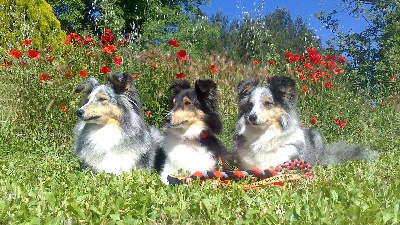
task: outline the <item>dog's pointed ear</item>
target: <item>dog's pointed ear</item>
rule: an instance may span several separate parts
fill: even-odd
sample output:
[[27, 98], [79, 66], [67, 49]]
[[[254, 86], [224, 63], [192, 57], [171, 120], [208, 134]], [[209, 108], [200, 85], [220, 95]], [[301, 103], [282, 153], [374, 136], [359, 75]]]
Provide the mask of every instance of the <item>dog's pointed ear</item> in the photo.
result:
[[222, 129], [222, 123], [220, 119], [218, 111], [217, 90], [217, 86], [215, 82], [211, 80], [207, 79], [208, 80], [197, 80], [195, 83], [195, 88], [198, 98], [198, 99], [201, 103], [204, 111], [205, 111], [207, 116], [205, 118], [209, 127], [209, 128], [213, 133], [217, 134], [221, 133]]
[[274, 76], [269, 78], [269, 87], [274, 95], [278, 98], [280, 98], [284, 101], [288, 103], [295, 103], [296, 94], [296, 90], [295, 81], [292, 79], [288, 77], [284, 76]]
[[248, 94], [257, 87], [259, 86], [260, 81], [257, 79], [248, 79], [240, 81], [237, 87], [238, 94], [239, 98], [240, 99], [247, 95]]
[[216, 91], [216, 87], [217, 87], [215, 82], [211, 80], [207, 79], [208, 80], [197, 80], [195, 83], [195, 89], [199, 94], [200, 92], [203, 96], [207, 97], [211, 95], [215, 95]]
[[89, 95], [95, 87], [99, 85], [99, 83], [95, 78], [91, 77], [87, 79], [78, 84], [75, 89], [75, 93], [85, 93], [83, 94]]
[[181, 91], [181, 90], [188, 89], [190, 88], [190, 84], [188, 80], [184, 79], [177, 79], [173, 81], [170, 86], [170, 89], [172, 89], [174, 93], [177, 93]]
[[125, 93], [130, 90], [130, 89], [133, 85], [133, 77], [126, 73], [123, 73], [111, 72], [108, 77], [108, 80], [117, 94], [120, 94]]

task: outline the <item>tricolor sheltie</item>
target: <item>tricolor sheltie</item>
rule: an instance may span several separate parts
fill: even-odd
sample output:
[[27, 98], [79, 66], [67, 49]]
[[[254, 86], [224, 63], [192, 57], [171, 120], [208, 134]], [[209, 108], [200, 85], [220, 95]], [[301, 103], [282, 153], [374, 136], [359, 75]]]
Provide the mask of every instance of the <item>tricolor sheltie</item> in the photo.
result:
[[159, 132], [156, 128], [148, 126], [144, 120], [141, 104], [131, 76], [124, 73], [110, 73], [108, 80], [108, 84], [102, 85], [94, 78], [89, 78], [77, 85], [75, 92], [84, 94], [83, 103], [76, 113], [79, 119], [75, 127], [75, 151], [80, 161], [82, 169], [88, 167], [95, 172], [105, 172], [119, 175], [122, 171], [126, 172], [135, 169], [153, 169], [156, 151], [160, 148], [161, 142], [161, 137]]
[[294, 80], [287, 77], [270, 77], [268, 86], [260, 86], [259, 81], [251, 79], [241, 81], [238, 86], [239, 112], [235, 127], [235, 132], [232, 146], [232, 150], [234, 157], [237, 161], [239, 169], [243, 170], [250, 169], [254, 167], [264, 169], [273, 168], [286, 161], [296, 159], [302, 159], [313, 165], [321, 165], [335, 164], [350, 160], [369, 158], [377, 153], [370, 151], [365, 151], [364, 147], [360, 145], [344, 143], [333, 143], [324, 147], [323, 138], [319, 131], [313, 128], [305, 128], [301, 127], [296, 108], [296, 92]]
[[194, 89], [190, 87], [190, 83], [186, 80], [179, 79], [174, 81], [171, 85], [172, 93], [170, 97], [170, 112], [166, 115], [164, 120], [165, 134], [163, 148], [166, 157], [157, 164], [161, 171], [160, 175], [163, 182], [168, 184], [167, 175], [176, 175], [181, 172], [191, 174], [197, 171], [209, 170], [214, 171], [218, 170], [219, 166], [219, 157], [223, 162], [228, 155], [226, 149], [215, 135], [221, 132], [222, 126], [217, 107], [216, 84], [210, 80], [196, 80]]

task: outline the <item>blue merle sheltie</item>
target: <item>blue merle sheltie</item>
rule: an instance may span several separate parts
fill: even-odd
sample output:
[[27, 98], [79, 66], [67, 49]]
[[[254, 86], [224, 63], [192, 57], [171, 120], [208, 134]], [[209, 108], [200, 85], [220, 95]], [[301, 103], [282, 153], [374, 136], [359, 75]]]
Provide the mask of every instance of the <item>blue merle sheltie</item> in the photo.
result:
[[337, 164], [349, 160], [369, 158], [376, 154], [374, 151], [365, 151], [365, 147], [355, 144], [343, 143], [333, 143], [324, 147], [322, 134], [316, 129], [301, 127], [296, 108], [296, 92], [295, 81], [288, 77], [273, 76], [275, 77], [270, 77], [268, 86], [261, 86], [259, 80], [250, 79], [241, 81], [238, 85], [239, 112], [235, 127], [235, 133], [233, 138], [232, 153], [237, 162], [239, 169], [244, 170], [254, 168], [261, 168], [266, 169], [273, 168], [286, 161], [296, 159], [302, 159], [313, 165], [317, 164], [322, 165]]
[[168, 183], [167, 179], [168, 175], [176, 175], [179, 173], [192, 173], [207, 170], [215, 171], [219, 169], [219, 158], [224, 162], [229, 155], [221, 141], [215, 135], [221, 132], [222, 128], [222, 124], [217, 109], [217, 103], [216, 84], [211, 80], [197, 80], [193, 89], [187, 80], [179, 79], [172, 82], [171, 86], [172, 92], [170, 98], [170, 112], [165, 116], [164, 121], [165, 134], [163, 148], [164, 154], [164, 159], [159, 160], [158, 167], [161, 171], [160, 173], [161, 179], [164, 183]]
[[162, 140], [159, 131], [155, 128], [147, 125], [144, 119], [140, 100], [131, 76], [124, 73], [119, 73], [111, 72], [108, 78], [108, 83], [104, 85], [100, 85], [96, 79], [91, 77], [78, 84], [75, 90], [76, 93], [83, 93], [83, 100], [81, 106], [76, 113], [79, 119], [75, 127], [75, 151], [81, 163], [81, 170], [88, 167], [94, 172], [105, 172], [118, 175], [122, 172], [127, 172], [133, 169], [153, 169], [155, 156], [161, 145]]

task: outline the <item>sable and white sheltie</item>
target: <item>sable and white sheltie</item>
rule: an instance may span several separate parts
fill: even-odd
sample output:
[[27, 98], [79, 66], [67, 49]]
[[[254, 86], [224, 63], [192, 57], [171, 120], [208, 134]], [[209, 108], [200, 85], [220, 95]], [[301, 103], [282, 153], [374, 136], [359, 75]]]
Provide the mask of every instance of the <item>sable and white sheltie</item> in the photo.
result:
[[108, 173], [117, 174], [135, 169], [153, 169], [155, 156], [161, 144], [161, 136], [158, 130], [154, 127], [148, 126], [144, 120], [141, 104], [131, 76], [124, 73], [110, 73], [108, 80], [108, 84], [102, 85], [94, 78], [89, 78], [76, 86], [75, 93], [84, 93], [83, 103], [76, 113], [79, 119], [75, 127], [75, 151], [80, 161], [82, 169], [88, 167], [95, 172], [100, 172], [104, 171]]
[[160, 175], [163, 182], [168, 184], [167, 175], [176, 175], [179, 173], [187, 173], [191, 174], [197, 171], [201, 171], [208, 170], [215, 171], [219, 169], [219, 157], [224, 161], [228, 154], [223, 144], [214, 136], [222, 131], [222, 125], [217, 108], [217, 103], [216, 84], [211, 80], [197, 80], [193, 89], [187, 80], [180, 79], [174, 81], [171, 85], [172, 93], [170, 97], [170, 111], [165, 117], [164, 122], [165, 134], [163, 147], [164, 157], [162, 160], [159, 156], [159, 161], [156, 167], [161, 170]]
[[235, 127], [235, 133], [233, 138], [232, 151], [233, 156], [237, 161], [239, 169], [243, 170], [250, 169], [254, 167], [264, 169], [273, 168], [288, 160], [299, 159], [305, 160], [312, 165], [324, 165], [341, 163], [348, 160], [353, 160], [369, 158], [377, 154], [373, 151], [365, 151], [364, 147], [360, 145], [341, 142], [324, 146], [323, 138], [319, 131], [313, 128], [305, 128], [301, 127], [296, 108], [296, 92], [294, 80], [287, 77], [270, 77], [268, 86], [260, 86], [259, 80], [248, 79], [240, 82], [238, 86], [239, 112]]

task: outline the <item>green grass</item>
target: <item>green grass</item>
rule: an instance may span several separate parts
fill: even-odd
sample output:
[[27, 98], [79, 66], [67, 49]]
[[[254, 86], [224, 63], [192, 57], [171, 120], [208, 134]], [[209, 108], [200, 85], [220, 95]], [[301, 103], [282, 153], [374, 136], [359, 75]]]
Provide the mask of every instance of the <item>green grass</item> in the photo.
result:
[[316, 178], [308, 181], [301, 181], [283, 188], [272, 186], [260, 190], [244, 191], [239, 185], [229, 188], [214, 189], [212, 185], [166, 186], [159, 180], [156, 174], [140, 171], [134, 171], [118, 177], [107, 174], [93, 175], [78, 171], [78, 163], [72, 153], [66, 149], [61, 152], [56, 145], [50, 149], [47, 155], [15, 153], [3, 156], [0, 160], [0, 224], [28, 223], [45, 224], [178, 224], [186, 223], [193, 224], [250, 224], [254, 223], [273, 224], [397, 224], [399, 213], [399, 155], [392, 152], [382, 154], [375, 163], [357, 162], [324, 168], [315, 167]]
[[[144, 171], [134, 171], [118, 176], [103, 174], [92, 175], [86, 171], [78, 171], [79, 163], [73, 152], [73, 127], [77, 120], [74, 112], [78, 106], [80, 96], [73, 93], [74, 86], [83, 79], [76, 74], [83, 69], [103, 82], [107, 77], [97, 71], [106, 63], [114, 70], [139, 74], [135, 81], [146, 112], [150, 109], [151, 115], [145, 119], [158, 127], [168, 110], [167, 101], [169, 93], [168, 86], [177, 73], [183, 72], [190, 81], [200, 78], [211, 78], [217, 82], [219, 95], [219, 110], [225, 127], [220, 139], [230, 147], [237, 113], [236, 86], [241, 79], [249, 77], [259, 77], [265, 82], [266, 75], [289, 75], [284, 68], [300, 66], [277, 61], [277, 68], [265, 65], [243, 64], [228, 61], [222, 56], [211, 55], [202, 57], [190, 56], [188, 62], [177, 61], [175, 55], [176, 49], [171, 47], [155, 50], [134, 51], [131, 46], [119, 47], [115, 55], [122, 55], [125, 61], [120, 68], [112, 64], [112, 57], [101, 53], [101, 49], [93, 49], [94, 57], [84, 56], [87, 47], [74, 46], [66, 53], [48, 53], [56, 58], [51, 64], [24, 58], [29, 64], [21, 67], [18, 61], [11, 60], [13, 64], [10, 68], [0, 67], [0, 224], [395, 224], [399, 224], [400, 176], [400, 117], [399, 100], [387, 101], [397, 93], [381, 93], [380, 98], [375, 100], [376, 105], [371, 111], [371, 101], [363, 90], [352, 92], [348, 89], [348, 76], [344, 74], [332, 77], [333, 87], [327, 90], [321, 82], [314, 84], [311, 80], [301, 81], [294, 76], [298, 85], [298, 109], [300, 117], [306, 126], [311, 126], [308, 121], [314, 117], [318, 118], [315, 126], [321, 130], [327, 142], [345, 141], [363, 144], [378, 151], [380, 155], [374, 162], [359, 161], [324, 168], [315, 166], [316, 178], [288, 184], [284, 188], [269, 186], [260, 190], [243, 191], [240, 182], [231, 188], [223, 187], [216, 189], [213, 184], [183, 186], [165, 186], [156, 174]], [[344, 119], [348, 124], [340, 129], [332, 122], [336, 118]], [[41, 73], [49, 73], [52, 78], [42, 83], [38, 81]], [[219, 70], [213, 75], [209, 69], [213, 63]], [[76, 75], [70, 79], [63, 76], [71, 71]], [[67, 112], [61, 111], [60, 106], [68, 106]], [[308, 92], [301, 91], [303, 85], [309, 88]], [[190, 52], [189, 47], [182, 44], [182, 48]], [[152, 69], [155, 62], [157, 69]]]

